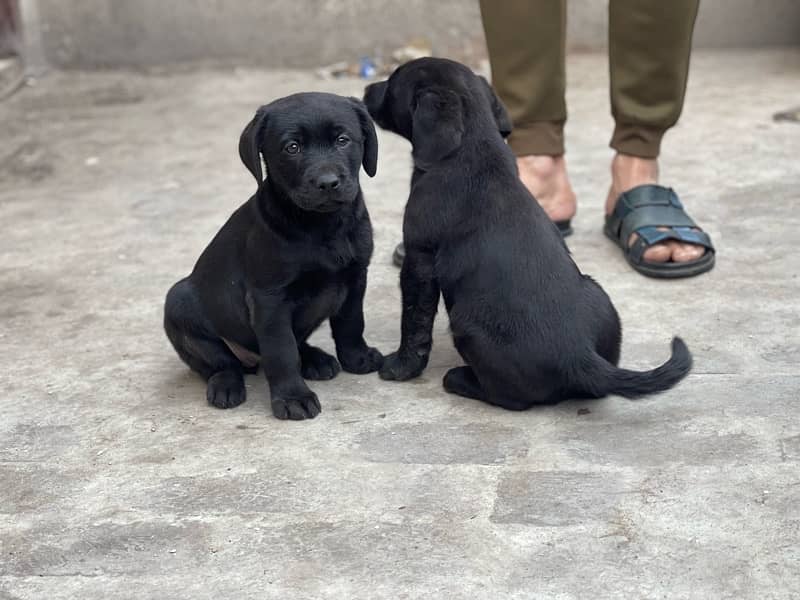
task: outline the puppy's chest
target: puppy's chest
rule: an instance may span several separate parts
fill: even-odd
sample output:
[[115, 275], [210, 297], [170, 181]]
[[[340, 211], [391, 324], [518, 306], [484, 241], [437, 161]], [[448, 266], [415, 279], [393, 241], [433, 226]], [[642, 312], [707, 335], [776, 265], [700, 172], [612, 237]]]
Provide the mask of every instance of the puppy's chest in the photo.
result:
[[347, 280], [343, 271], [331, 271], [324, 269], [315, 269], [301, 271], [287, 288], [287, 297], [300, 305], [313, 304], [327, 304], [333, 302], [345, 293], [347, 288]]
[[292, 294], [296, 297], [317, 295], [344, 285], [353, 267], [360, 262], [360, 254], [359, 249], [353, 240], [344, 238], [311, 245], [305, 249], [304, 258], [290, 287]]
[[327, 272], [332, 275], [346, 269], [359, 262], [364, 262], [364, 257], [368, 258], [368, 254], [356, 238], [348, 236], [308, 244], [304, 252], [303, 271], [318, 272], [322, 273]]

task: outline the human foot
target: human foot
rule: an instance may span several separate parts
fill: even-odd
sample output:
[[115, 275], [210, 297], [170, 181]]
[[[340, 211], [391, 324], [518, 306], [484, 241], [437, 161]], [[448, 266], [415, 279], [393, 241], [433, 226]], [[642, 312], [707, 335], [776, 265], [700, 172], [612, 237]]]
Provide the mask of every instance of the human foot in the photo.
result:
[[[648, 159], [621, 154], [617, 154], [612, 161], [611, 169], [612, 177], [612, 182], [606, 202], [606, 214], [612, 213], [621, 194], [641, 185], [658, 183], [659, 171], [656, 159]], [[661, 263], [668, 262], [688, 262], [696, 260], [703, 256], [706, 250], [703, 246], [674, 240], [667, 240], [653, 245], [645, 250], [642, 257], [645, 262]], [[638, 237], [634, 232], [628, 239], [628, 246], [632, 246]], [[657, 228], [665, 231], [669, 228]]]
[[576, 212], [576, 197], [568, 178], [566, 168], [566, 162], [564, 156], [534, 155], [516, 157], [520, 178], [553, 222], [566, 221], [572, 218]]

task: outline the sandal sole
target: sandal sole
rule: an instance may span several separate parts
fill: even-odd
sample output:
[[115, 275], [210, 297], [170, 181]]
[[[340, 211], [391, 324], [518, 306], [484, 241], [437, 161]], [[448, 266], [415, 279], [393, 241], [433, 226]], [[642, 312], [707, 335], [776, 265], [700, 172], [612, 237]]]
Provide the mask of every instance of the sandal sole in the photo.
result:
[[554, 223], [563, 237], [567, 237], [573, 234], [574, 231], [571, 225], [571, 219], [565, 219], [567, 220], [554, 221]]

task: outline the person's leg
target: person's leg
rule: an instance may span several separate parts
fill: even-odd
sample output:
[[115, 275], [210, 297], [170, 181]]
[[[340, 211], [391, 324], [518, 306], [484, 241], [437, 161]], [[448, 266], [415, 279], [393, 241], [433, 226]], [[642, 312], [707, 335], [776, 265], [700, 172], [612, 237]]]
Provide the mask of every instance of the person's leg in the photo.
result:
[[[639, 185], [658, 182], [658, 157], [663, 134], [676, 123], [682, 111], [688, 73], [692, 34], [700, 0], [611, 0], [609, 6], [609, 52], [612, 113], [617, 124], [610, 144], [617, 153], [611, 164], [612, 181], [606, 204], [606, 213], [612, 212], [620, 194]], [[645, 251], [644, 260], [651, 262], [684, 262], [698, 259], [704, 252], [703, 246], [672, 241], [659, 243]], [[630, 242], [636, 240], [633, 233]]]
[[563, 125], [566, 119], [565, 90], [565, 48], [566, 0], [481, 0], [480, 5], [492, 72], [492, 84], [508, 111], [514, 127], [507, 141], [517, 156], [521, 179], [554, 221], [570, 219], [575, 214], [575, 196], [567, 177], [564, 155]]

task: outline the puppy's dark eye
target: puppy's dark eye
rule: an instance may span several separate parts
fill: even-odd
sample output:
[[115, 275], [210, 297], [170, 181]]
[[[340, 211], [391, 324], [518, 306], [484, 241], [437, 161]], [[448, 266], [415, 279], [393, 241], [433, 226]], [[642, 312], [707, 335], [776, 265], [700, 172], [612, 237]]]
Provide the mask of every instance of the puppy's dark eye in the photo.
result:
[[287, 144], [284, 148], [285, 152], [289, 154], [296, 154], [300, 151], [300, 147], [298, 143], [292, 141]]
[[337, 137], [336, 142], [337, 145], [342, 147], [348, 145], [351, 141], [349, 137], [345, 135], [341, 135]]

